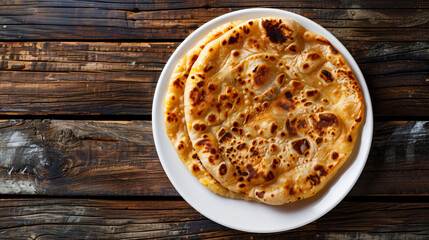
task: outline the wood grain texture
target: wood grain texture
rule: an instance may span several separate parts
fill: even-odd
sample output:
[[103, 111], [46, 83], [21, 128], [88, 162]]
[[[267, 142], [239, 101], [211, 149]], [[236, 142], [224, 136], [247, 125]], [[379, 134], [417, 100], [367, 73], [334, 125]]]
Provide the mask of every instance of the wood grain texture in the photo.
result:
[[[64, 196], [178, 196], [163, 171], [156, 154], [149, 121], [112, 122], [100, 121], [44, 120], [4, 120], [0, 125], [0, 153], [3, 157], [0, 162], [0, 193], [13, 194], [28, 194]], [[349, 196], [429, 196], [429, 167], [429, 148], [429, 122], [420, 121], [418, 122], [376, 122], [374, 138], [371, 153], [363, 173]]]
[[[404, 2], [399, 0], [373, 3], [373, 1], [328, 1], [325, 5], [325, 1], [289, 1], [285, 2], [265, 1], [255, 1], [239, 3], [232, 1], [202, 1], [168, 2], [138, 3], [129, 0], [125, 2], [107, 1], [99, 1], [95, 2], [70, 0], [66, 1], [22, 1], [14, 0], [0, 5], [0, 39], [7, 40], [43, 40], [56, 39], [61, 40], [100, 39], [138, 39], [142, 40], [165, 39], [183, 39], [198, 27], [214, 18], [229, 12], [251, 7], [273, 7], [288, 10], [309, 18], [319, 23], [342, 40], [401, 41], [429, 41], [429, 10], [423, 8], [428, 6], [426, 1], [407, 2], [407, 8], [399, 10], [395, 7], [404, 6]], [[372, 6], [377, 8], [367, 9]]]
[[222, 239], [226, 238], [233, 239], [251, 238], [256, 239], [345, 239], [355, 239], [361, 237], [404, 239], [425, 239], [429, 233], [429, 214], [429, 204], [425, 203], [343, 202], [322, 218], [300, 228], [281, 233], [269, 234], [251, 234], [229, 229], [213, 222], [202, 216], [183, 201], [176, 200], [168, 201], [137, 201], [74, 199], [0, 199], [0, 237], [16, 238], [49, 239], [69, 238], [88, 239], [144, 239], [148, 238], [165, 239], [194, 239], [209, 238]]
[[157, 195], [173, 196], [177, 194], [166, 177], [157, 158], [151, 131], [151, 123], [147, 121], [117, 122], [93, 121], [82, 121], [36, 120], [32, 121], [6, 120], [0, 124], [1, 146], [2, 165], [0, 191], [2, 193], [14, 193], [60, 195], [82, 195], [150, 196]]
[[152, 43], [90, 43], [27, 42], [23, 43], [0, 43], [0, 55], [2, 59], [0, 65], [0, 101], [2, 105], [0, 109], [1, 114], [33, 114], [37, 115], [50, 114], [112, 114], [119, 115], [123, 114], [136, 115], [150, 114], [155, 86], [161, 70], [168, 57], [172, 53], [174, 44]]
[[[47, 115], [51, 114], [90, 115], [149, 115], [151, 111], [153, 95], [161, 70], [172, 53], [177, 47], [179, 43], [133, 43], [79, 42], [2, 42], [0, 46], [0, 115]], [[429, 42], [376, 42], [346, 41], [344, 43], [359, 64], [369, 87], [376, 116], [429, 116]]]
[[228, 0], [210, 0], [208, 5], [211, 7], [235, 7], [239, 6], [244, 7], [255, 7], [259, 6], [274, 7], [312, 8], [333, 8], [342, 9], [347, 8], [356, 9], [367, 8], [376, 9], [380, 8], [389, 9], [398, 9], [416, 8], [420, 9], [429, 8], [429, 3], [425, 1], [414, 1], [406, 2], [399, 0], [387, 1], [389, 2], [381, 1], [355, 0], [354, 1], [342, 0], [329, 0], [321, 2], [316, 0], [304, 1], [297, 1], [291, 0], [285, 1], [255, 0], [242, 1]]
[[12, 0], [3, 2], [1, 6], [19, 6], [23, 8], [34, 7], [46, 7], [91, 8], [112, 9], [121, 9], [136, 12], [140, 9], [153, 10], [174, 10], [186, 8], [215, 8], [241, 6], [242, 7], [254, 7], [258, 6], [275, 7], [311, 8], [349, 8], [354, 9], [367, 8], [380, 9], [378, 8], [391, 9], [420, 9], [429, 8], [427, 1], [421, 0], [406, 2], [399, 0], [392, 0], [388, 2], [379, 1], [359, 0], [350, 1], [348, 0], [327, 0], [322, 2], [313, 0], [307, 1], [292, 0], [284, 1], [254, 0], [243, 1], [225, 0], [185, 0], [181, 1], [167, 0], [158, 1], [154, 0], [137, 1], [133, 0], [124, 0], [120, 1], [114, 0], [65, 0], [61, 1], [53, 0], [44, 0], [40, 1], [28, 0]]

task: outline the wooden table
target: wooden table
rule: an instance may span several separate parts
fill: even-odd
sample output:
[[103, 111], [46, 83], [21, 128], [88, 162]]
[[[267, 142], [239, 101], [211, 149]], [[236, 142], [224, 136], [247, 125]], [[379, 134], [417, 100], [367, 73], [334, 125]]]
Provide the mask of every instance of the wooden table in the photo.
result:
[[[118, 1], [54, 0], [34, 1], [10, 0], [0, 2], [0, 199], [0, 238], [36, 238], [45, 239], [68, 238], [108, 239], [115, 238], [245, 238], [361, 239], [366, 238], [379, 239], [428, 239], [429, 232], [429, 1], [384, 1], [357, 0], [297, 1], [236, 0], [178, 1]], [[375, 130], [371, 153], [363, 173], [354, 188], [340, 204], [325, 216], [303, 227], [288, 232], [272, 234], [251, 234], [229, 229], [213, 222], [199, 214], [182, 199], [172, 186], [164, 173], [156, 154], [151, 129], [151, 108], [155, 86], [164, 64], [183, 39], [202, 24], [220, 15], [236, 10], [255, 6], [285, 9], [305, 16], [321, 24], [342, 41], [356, 59], [365, 76], [372, 98], [375, 117]]]

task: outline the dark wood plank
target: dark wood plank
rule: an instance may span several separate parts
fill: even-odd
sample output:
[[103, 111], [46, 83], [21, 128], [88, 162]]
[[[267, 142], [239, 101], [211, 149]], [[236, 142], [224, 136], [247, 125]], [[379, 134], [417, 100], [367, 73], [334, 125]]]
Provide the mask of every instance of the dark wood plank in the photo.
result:
[[221, 0], [189, 0], [177, 1], [171, 0], [157, 1], [151, 0], [147, 1], [124, 0], [120, 1], [114, 0], [65, 0], [61, 1], [51, 0], [35, 1], [27, 0], [25, 1], [11, 0], [2, 3], [2, 6], [19, 6], [23, 8], [36, 7], [41, 7], [86, 8], [97, 8], [113, 10], [118, 9], [137, 12], [142, 9], [149, 10], [166, 10], [170, 9], [174, 10], [186, 8], [197, 8], [202, 7], [207, 8], [238, 7], [255, 7], [259, 6], [270, 7], [284, 7], [307, 8], [338, 8], [365, 9], [369, 8], [400, 9], [416, 8], [418, 9], [429, 8], [427, 1], [422, 0], [406, 2], [399, 0], [392, 0], [388, 2], [381, 1], [359, 0], [349, 1], [351, 0], [327, 0], [322, 2], [313, 0], [307, 1], [290, 0], [286, 1], [252, 0], [245, 1]]
[[87, 114], [146, 115], [150, 114], [154, 91], [158, 77], [163, 66], [177, 45], [172, 43], [90, 43], [68, 42], [64, 43], [52, 42], [31, 42], [29, 43], [4, 43], [0, 44], [1, 61], [0, 66], [0, 90], [1, 114]]
[[426, 1], [414, 1], [406, 2], [398, 0], [388, 1], [379, 1], [357, 0], [352, 1], [346, 0], [335, 0], [319, 1], [315, 0], [305, 1], [296, 1], [290, 0], [286, 1], [254, 0], [243, 1], [227, 0], [209, 0], [209, 6], [214, 7], [262, 7], [273, 7], [280, 8], [284, 7], [301, 8], [337, 8], [341, 9], [345, 8], [358, 9], [366, 9], [370, 8], [374, 9], [381, 8], [387, 9], [394, 8], [404, 9], [411, 8], [429, 8], [429, 3]]
[[228, 6], [233, 2], [213, 2], [197, 1], [193, 3], [187, 1], [182, 4], [177, 1], [173, 4], [163, 3], [147, 4], [111, 2], [97, 2], [91, 3], [84, 0], [80, 6], [80, 1], [52, 1], [36, 1], [14, 5], [9, 2], [0, 6], [0, 39], [7, 40], [34, 40], [65, 39], [69, 40], [96, 39], [138, 39], [143, 40], [166, 39], [183, 39], [198, 27], [214, 18], [229, 12], [252, 6], [269, 6], [276, 7], [294, 12], [309, 18], [321, 24], [342, 40], [397, 41], [429, 41], [429, 10], [421, 8], [428, 3], [413, 3], [416, 8], [396, 9], [385, 9], [396, 6], [391, 2], [377, 2], [379, 9], [367, 9], [373, 1], [363, 1], [367, 3], [363, 5], [349, 1], [324, 3], [319, 1], [305, 2], [296, 1], [274, 2], [255, 1], [250, 4], [246, 2], [241, 6], [223, 7]]
[[[0, 126], [0, 193], [75, 196], [178, 196], [163, 171], [156, 154], [151, 132], [151, 123], [147, 121], [113, 122], [99, 121], [42, 120], [4, 120]], [[428, 184], [429, 180], [429, 148], [429, 122], [376, 122], [374, 138], [371, 153], [364, 171], [358, 182], [349, 196], [429, 196]]]
[[[429, 136], [429, 121], [408, 122], [406, 121], [384, 122], [375, 121], [374, 134], [371, 150], [368, 161], [360, 178], [355, 186], [349, 195], [354, 196], [376, 195], [376, 196], [399, 195], [413, 195], [417, 193], [420, 195], [429, 195], [428, 177], [429, 171], [429, 147]], [[407, 177], [412, 175], [413, 180]]]
[[151, 123], [147, 121], [120, 122], [86, 121], [37, 120], [33, 121], [5, 120], [0, 127], [1, 136], [0, 153], [3, 158], [0, 175], [1, 176], [0, 193], [14, 193], [60, 195], [97, 195], [148, 196], [155, 195], [176, 196], [176, 192], [165, 175], [157, 157], [151, 133]]
[[29, 238], [46, 239], [73, 238], [84, 239], [143, 239], [147, 238], [166, 239], [188, 238], [192, 239], [209, 238], [222, 239], [226, 238], [237, 239], [249, 238], [258, 239], [282, 239], [286, 238], [299, 239], [348, 239], [360, 237], [403, 239], [424, 239], [429, 233], [429, 226], [428, 203], [395, 203], [373, 202], [362, 203], [350, 202], [343, 202], [322, 218], [300, 228], [281, 233], [267, 234], [252, 234], [229, 229], [213, 222], [202, 216], [183, 201], [133, 201], [74, 199], [0, 199], [0, 237], [11, 238]]
[[[177, 47], [179, 43], [109, 43], [87, 42], [2, 42], [0, 48], [0, 114], [23, 115], [70, 114], [111, 115], [150, 115], [154, 90], [161, 70], [171, 54]], [[362, 70], [369, 86], [376, 116], [429, 116], [429, 42], [374, 42], [346, 41], [345, 44], [356, 59]]]

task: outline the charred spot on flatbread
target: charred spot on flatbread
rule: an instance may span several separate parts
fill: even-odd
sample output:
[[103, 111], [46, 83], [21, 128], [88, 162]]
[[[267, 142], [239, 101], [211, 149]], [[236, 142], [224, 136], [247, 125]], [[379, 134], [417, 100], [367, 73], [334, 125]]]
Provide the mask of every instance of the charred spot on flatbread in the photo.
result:
[[273, 19], [269, 19], [267, 20], [263, 20], [262, 23], [263, 28], [266, 30], [266, 33], [270, 40], [275, 43], [282, 43], [286, 41], [291, 35], [292, 34], [292, 30], [288, 28], [285, 24], [282, 24], [282, 20]]

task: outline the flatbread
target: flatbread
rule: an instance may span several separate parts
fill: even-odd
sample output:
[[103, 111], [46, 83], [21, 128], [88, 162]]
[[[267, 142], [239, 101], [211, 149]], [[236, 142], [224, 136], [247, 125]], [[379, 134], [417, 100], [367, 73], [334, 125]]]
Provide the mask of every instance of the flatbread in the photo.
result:
[[253, 199], [269, 204], [278, 205], [309, 197], [320, 191], [334, 175], [351, 154], [364, 114], [364, 103], [359, 85], [353, 72], [341, 54], [322, 36], [308, 31], [293, 20], [282, 18], [262, 18], [247, 21], [206, 45], [193, 65], [187, 81], [184, 95], [186, 121], [191, 142], [207, 171], [224, 187]]
[[245, 197], [241, 194], [230, 191], [219, 184], [205, 169], [201, 163], [197, 154], [193, 148], [188, 135], [185, 122], [184, 109], [184, 99], [183, 97], [185, 85], [187, 78], [192, 66], [197, 59], [204, 46], [239, 24], [240, 20], [234, 22], [230, 22], [217, 28], [209, 33], [206, 37], [199, 41], [196, 46], [191, 49], [181, 60], [175, 68], [170, 80], [167, 94], [164, 102], [165, 112], [165, 124], [168, 136], [177, 152], [179, 157], [188, 170], [205, 186], [211, 191], [222, 196], [233, 198], [237, 198], [244, 199]]

